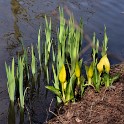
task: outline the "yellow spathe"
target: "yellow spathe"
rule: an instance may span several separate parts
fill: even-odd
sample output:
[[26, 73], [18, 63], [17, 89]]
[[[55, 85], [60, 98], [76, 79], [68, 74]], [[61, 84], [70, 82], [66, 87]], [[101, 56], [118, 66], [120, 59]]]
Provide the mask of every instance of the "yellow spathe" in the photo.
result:
[[78, 62], [76, 62], [75, 70], [75, 74], [78, 79], [80, 76], [80, 68]]
[[100, 74], [101, 73], [102, 73], [103, 69], [103, 65], [105, 68], [106, 73], [109, 73], [110, 69], [110, 63], [108, 57], [107, 59], [107, 55], [104, 55], [100, 60], [98, 64], [97, 63], [97, 68]]
[[66, 80], [66, 72], [64, 64], [63, 64], [59, 74], [59, 79], [61, 83], [64, 83]]
[[91, 64], [88, 70], [88, 76], [87, 74], [88, 78], [92, 78], [93, 74], [93, 68], [92, 64]]

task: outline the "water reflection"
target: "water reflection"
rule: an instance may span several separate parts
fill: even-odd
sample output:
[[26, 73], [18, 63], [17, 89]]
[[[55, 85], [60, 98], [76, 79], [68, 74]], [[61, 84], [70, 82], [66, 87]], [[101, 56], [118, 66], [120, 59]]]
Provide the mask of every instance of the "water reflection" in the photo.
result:
[[10, 101], [8, 112], [8, 124], [16, 124], [15, 117], [15, 113], [14, 102], [12, 102]]
[[19, 41], [19, 38], [22, 36], [18, 25], [18, 14], [21, 14], [22, 9], [21, 6], [17, 0], [11, 0], [11, 8], [14, 18], [14, 35], [15, 39]]

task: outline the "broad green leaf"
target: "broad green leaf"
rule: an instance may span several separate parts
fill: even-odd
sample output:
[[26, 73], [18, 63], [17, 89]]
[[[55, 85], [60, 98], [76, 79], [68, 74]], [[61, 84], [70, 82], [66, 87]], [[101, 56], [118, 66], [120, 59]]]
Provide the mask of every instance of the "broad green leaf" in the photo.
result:
[[57, 89], [52, 86], [44, 86], [51, 91], [58, 96], [58, 97], [62, 99], [62, 96], [60, 91], [58, 90], [60, 89]]

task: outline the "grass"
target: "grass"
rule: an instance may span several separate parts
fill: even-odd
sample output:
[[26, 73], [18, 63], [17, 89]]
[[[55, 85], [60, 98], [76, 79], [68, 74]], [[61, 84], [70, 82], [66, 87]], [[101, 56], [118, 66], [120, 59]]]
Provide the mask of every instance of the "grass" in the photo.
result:
[[[60, 15], [60, 26], [58, 30], [58, 43], [57, 41], [58, 46], [58, 50], [57, 52], [53, 54], [53, 64], [52, 64], [54, 79], [54, 86], [47, 86], [45, 87], [58, 95], [59, 93], [59, 95], [57, 98], [58, 103], [62, 102], [67, 103], [71, 100], [74, 101], [75, 97], [75, 90], [76, 86], [80, 87], [80, 79], [81, 73], [76, 79], [75, 71], [75, 67], [77, 67], [76, 72], [76, 74], [80, 72], [82, 63], [82, 58], [80, 61], [79, 56], [79, 50], [82, 45], [81, 32], [81, 30], [75, 28], [74, 19], [73, 14], [70, 18], [69, 21], [69, 25], [66, 25], [64, 15], [63, 9], [59, 9]], [[61, 80], [65, 79], [65, 81], [64, 82]], [[77, 64], [80, 63], [80, 66]], [[76, 80], [77, 78], [77, 82]]]
[[8, 81], [7, 82], [8, 91], [10, 99], [10, 101], [14, 102], [15, 96], [15, 76], [14, 72], [15, 62], [13, 57], [12, 64], [12, 68], [9, 68], [11, 67], [7, 65], [5, 61], [5, 65], [6, 71]]

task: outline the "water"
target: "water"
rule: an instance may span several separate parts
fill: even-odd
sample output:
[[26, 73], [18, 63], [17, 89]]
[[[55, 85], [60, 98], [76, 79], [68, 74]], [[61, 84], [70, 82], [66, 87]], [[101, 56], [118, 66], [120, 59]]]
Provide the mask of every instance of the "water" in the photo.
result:
[[[111, 57], [111, 61], [113, 64], [121, 62], [116, 57], [124, 58], [124, 41], [123, 43], [124, 35], [124, 0], [106, 0], [102, 1], [98, 0], [67, 0], [69, 1], [61, 0], [36, 0], [38, 1], [32, 0], [0, 0], [0, 43], [1, 41], [0, 50], [0, 59], [1, 57], [0, 66], [0, 107], [0, 123], [2, 124], [7, 123], [8, 108], [9, 104], [9, 100], [6, 85], [6, 78], [5, 71], [4, 62], [10, 63], [13, 56], [16, 57], [16, 53], [21, 50], [19, 39], [21, 37], [23, 38], [25, 46], [28, 47], [32, 43], [36, 44], [37, 40], [37, 35], [40, 23], [44, 28], [44, 18], [45, 14], [52, 18], [53, 26], [53, 32], [55, 35], [56, 31], [55, 25], [57, 25], [58, 7], [61, 6], [66, 6], [73, 12], [75, 17], [78, 22], [81, 16], [83, 17], [85, 33], [86, 33], [91, 37], [94, 31], [102, 42], [103, 36], [104, 24], [107, 28], [107, 32], [109, 39], [109, 43], [108, 45], [110, 53], [114, 54], [114, 57]], [[39, 111], [34, 111], [32, 118], [34, 123], [41, 123], [45, 120], [46, 116], [45, 112], [49, 105], [52, 98], [52, 95], [45, 99], [44, 95], [41, 91], [41, 95], [36, 102], [34, 109]], [[44, 39], [44, 33], [42, 37]]]

